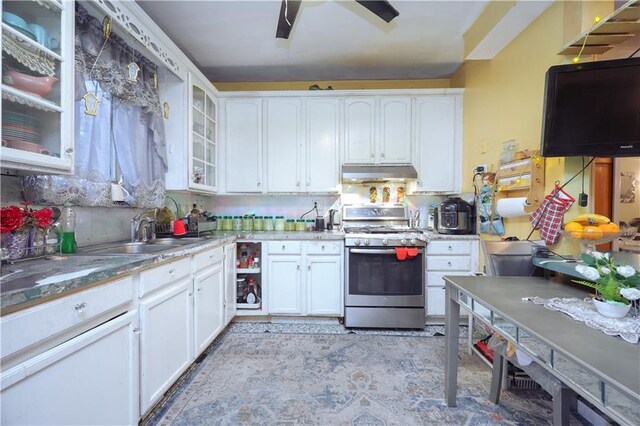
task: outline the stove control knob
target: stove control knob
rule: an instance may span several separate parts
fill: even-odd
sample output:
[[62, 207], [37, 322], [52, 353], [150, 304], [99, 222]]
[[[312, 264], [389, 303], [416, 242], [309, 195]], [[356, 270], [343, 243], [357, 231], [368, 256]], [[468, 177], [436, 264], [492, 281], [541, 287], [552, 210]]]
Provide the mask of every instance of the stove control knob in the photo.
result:
[[386, 246], [387, 244], [388, 246], [388, 241], [387, 239], [383, 239], [382, 242], [382, 244]]
[[405, 245], [407, 244], [407, 240], [403, 238], [402, 240], [401, 238], [400, 244], [404, 246]]
[[416, 246], [416, 240], [415, 238], [411, 238], [410, 243], [410, 244], [414, 246], [415, 244]]
[[365, 245], [368, 246], [370, 245], [370, 241], [369, 239], [365, 239], [364, 242]]
[[357, 238], [354, 242], [355, 245], [358, 246], [361, 244], [360, 240], [358, 239]]

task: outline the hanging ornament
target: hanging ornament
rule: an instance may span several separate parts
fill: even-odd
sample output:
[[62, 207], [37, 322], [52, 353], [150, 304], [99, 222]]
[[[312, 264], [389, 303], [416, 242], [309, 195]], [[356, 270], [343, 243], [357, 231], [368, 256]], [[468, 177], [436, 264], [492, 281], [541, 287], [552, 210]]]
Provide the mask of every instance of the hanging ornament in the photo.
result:
[[111, 32], [111, 18], [108, 14], [103, 18], [102, 25], [102, 32], [103, 40], [107, 40], [110, 36]]
[[169, 117], [169, 103], [165, 101], [163, 104], [163, 115], [165, 119], [168, 119]]
[[138, 74], [140, 70], [140, 67], [134, 62], [132, 62], [127, 65], [128, 73], [128, 80], [132, 82], [137, 82]]
[[84, 114], [88, 115], [95, 116], [97, 115], [97, 109], [100, 102], [98, 98], [94, 93], [88, 92], [83, 97], [85, 108]]
[[158, 90], [158, 80], [157, 71], [155, 71], [154, 74], [153, 79], [154, 89], [157, 90]]

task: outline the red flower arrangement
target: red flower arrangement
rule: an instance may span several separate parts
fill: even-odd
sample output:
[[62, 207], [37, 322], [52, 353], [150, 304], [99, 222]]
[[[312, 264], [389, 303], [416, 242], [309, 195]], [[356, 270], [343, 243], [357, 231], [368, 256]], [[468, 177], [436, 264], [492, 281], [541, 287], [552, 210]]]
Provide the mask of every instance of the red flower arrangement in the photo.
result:
[[0, 210], [0, 233], [4, 234], [13, 232], [13, 231], [25, 229], [31, 227], [47, 228], [53, 222], [52, 215], [53, 211], [49, 208], [45, 208], [35, 211], [28, 207], [29, 202], [20, 203], [25, 207], [10, 206], [4, 207]]

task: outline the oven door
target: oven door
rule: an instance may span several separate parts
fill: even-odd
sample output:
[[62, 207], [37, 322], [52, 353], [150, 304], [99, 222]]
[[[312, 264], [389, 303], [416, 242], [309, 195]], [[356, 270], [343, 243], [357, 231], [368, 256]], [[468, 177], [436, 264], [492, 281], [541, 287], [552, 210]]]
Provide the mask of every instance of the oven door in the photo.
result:
[[347, 247], [345, 259], [345, 306], [388, 307], [424, 307], [425, 256], [423, 247], [419, 247], [417, 256], [403, 260], [398, 260], [395, 249], [391, 247], [375, 247], [361, 248]]

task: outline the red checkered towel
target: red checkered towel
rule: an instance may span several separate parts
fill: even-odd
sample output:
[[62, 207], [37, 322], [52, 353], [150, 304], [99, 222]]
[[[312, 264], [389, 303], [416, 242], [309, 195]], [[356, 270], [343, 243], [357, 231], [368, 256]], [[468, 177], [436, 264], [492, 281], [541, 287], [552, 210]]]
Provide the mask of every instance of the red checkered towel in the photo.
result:
[[551, 194], [546, 196], [544, 202], [534, 211], [530, 215], [529, 219], [534, 228], [540, 230], [541, 238], [549, 245], [555, 244], [559, 238], [560, 234], [560, 230], [564, 219], [564, 214], [572, 205], [575, 199], [561, 189], [556, 187]]

